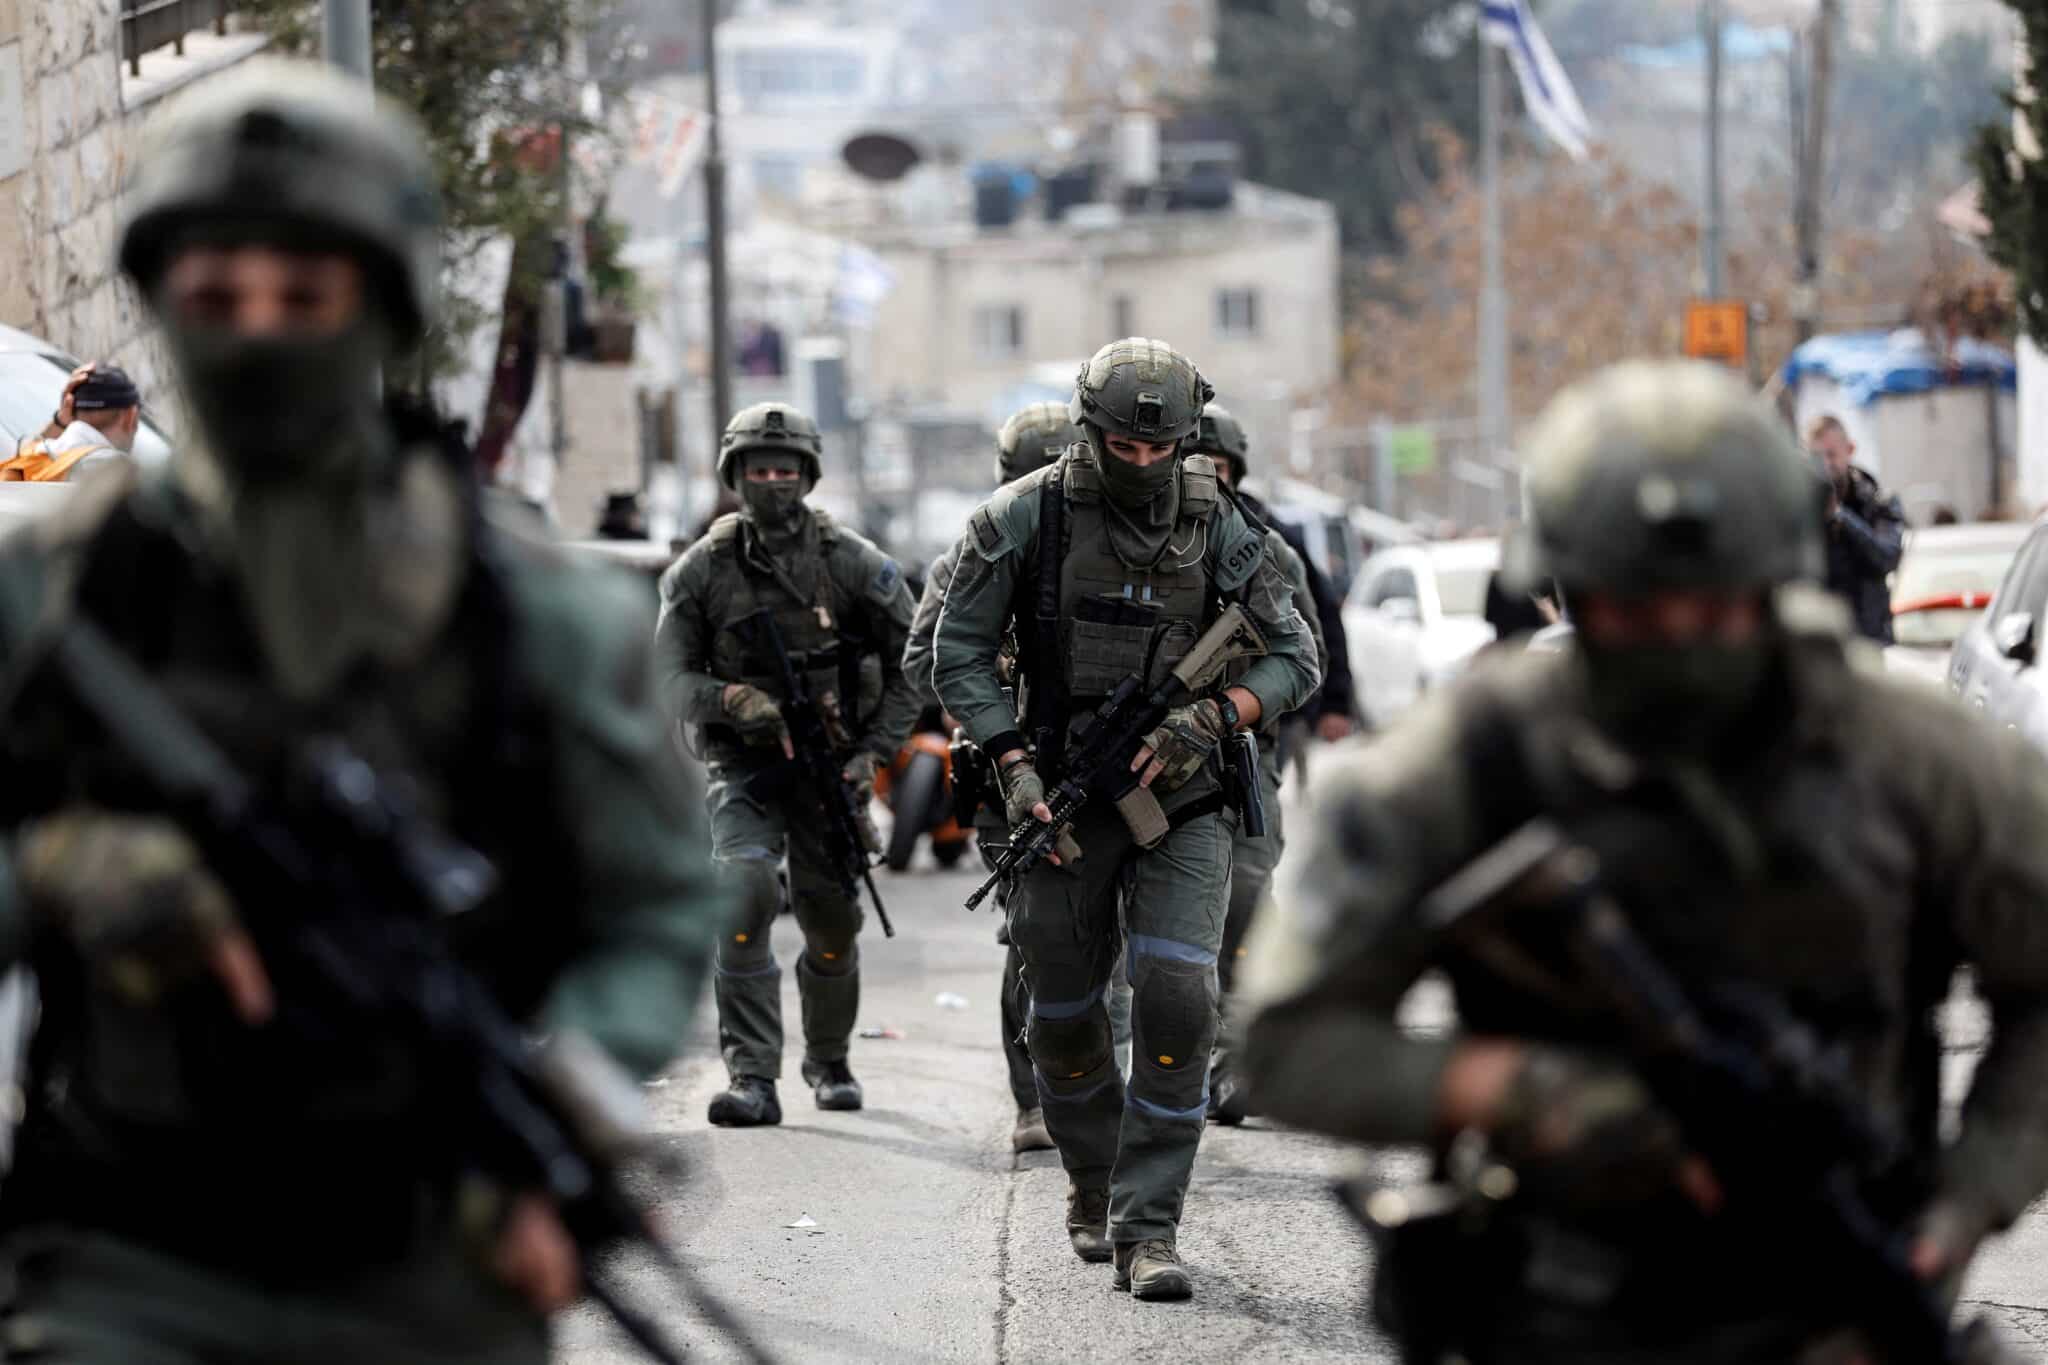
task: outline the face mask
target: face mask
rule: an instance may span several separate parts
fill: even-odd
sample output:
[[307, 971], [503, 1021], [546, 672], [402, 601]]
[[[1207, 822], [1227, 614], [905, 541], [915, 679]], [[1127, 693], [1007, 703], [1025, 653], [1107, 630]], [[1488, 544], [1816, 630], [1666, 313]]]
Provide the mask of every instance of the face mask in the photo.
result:
[[797, 529], [803, 511], [804, 482], [800, 479], [774, 482], [741, 481], [741, 498], [748, 515], [760, 529], [771, 536]]
[[1105, 449], [1098, 463], [1105, 490], [1111, 500], [1124, 509], [1134, 511], [1147, 507], [1165, 491], [1174, 478], [1177, 460], [1171, 457], [1142, 467], [1115, 455]]
[[329, 336], [313, 338], [252, 338], [222, 329], [186, 327], [174, 323], [167, 327], [168, 345], [212, 453], [229, 482], [244, 484], [280, 483], [300, 478], [366, 474], [388, 454], [366, 436], [378, 403], [376, 381], [387, 348], [381, 329], [363, 322]]
[[1769, 644], [1761, 639], [1742, 645], [1696, 645], [1687, 647], [1598, 649], [1580, 640], [1593, 719], [1623, 744], [1650, 750], [1704, 749], [1723, 736], [1754, 707], [1763, 687], [1772, 656]]

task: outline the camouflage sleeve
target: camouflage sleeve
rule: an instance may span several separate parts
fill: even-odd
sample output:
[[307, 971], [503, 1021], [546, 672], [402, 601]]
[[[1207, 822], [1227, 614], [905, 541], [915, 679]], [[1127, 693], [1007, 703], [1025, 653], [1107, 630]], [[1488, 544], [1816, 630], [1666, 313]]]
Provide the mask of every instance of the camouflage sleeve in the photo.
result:
[[834, 565], [842, 577], [841, 589], [867, 618], [882, 672], [882, 692], [869, 725], [855, 740], [857, 747], [873, 754], [885, 765], [892, 761], [914, 725], [921, 705], [921, 691], [904, 668], [904, 658], [915, 609], [900, 563], [869, 542], [849, 535]]
[[527, 586], [522, 653], [551, 716], [564, 857], [573, 859], [582, 895], [576, 908], [579, 948], [554, 979], [537, 1021], [545, 1030], [580, 1030], [642, 1078], [656, 1072], [676, 1053], [695, 1011], [727, 908], [712, 876], [701, 817], [658, 710], [656, 678], [639, 588], [611, 570], [553, 568], [543, 584]]
[[1269, 532], [1269, 546], [1274, 557], [1278, 561], [1289, 584], [1294, 608], [1309, 630], [1314, 643], [1319, 679], [1329, 677], [1330, 652], [1308, 577], [1306, 565], [1298, 553], [1276, 532]]
[[708, 552], [694, 547], [661, 575], [660, 605], [655, 634], [655, 656], [660, 700], [666, 715], [688, 725], [701, 725], [721, 720], [725, 682], [709, 673], [711, 640], [704, 609], [704, 596], [710, 568]]
[[[1929, 825], [1934, 857], [1922, 893], [1949, 915], [1955, 940], [1973, 969], [1977, 991], [1989, 1007], [1993, 1032], [1963, 1105], [1961, 1134], [1942, 1156], [1941, 1180], [1945, 1191], [1987, 1210], [2002, 1224], [2015, 1219], [2048, 1183], [2048, 1022], [2048, 843], [2048, 765], [2035, 749], [2013, 736], [1994, 732], [1942, 699], [1913, 697], [1914, 705], [1942, 709], [1939, 728], [1890, 766], [1895, 778], [1910, 784], [1911, 805]], [[1893, 736], [1909, 733], [1904, 726], [1887, 726]]]
[[933, 683], [941, 702], [975, 742], [995, 757], [1024, 744], [1017, 718], [1003, 694], [997, 666], [1018, 580], [1036, 547], [1039, 503], [1038, 484], [1028, 480], [1008, 486], [971, 515], [935, 631], [933, 646]]
[[1226, 501], [1219, 506], [1211, 527], [1212, 568], [1220, 591], [1242, 591], [1246, 608], [1267, 635], [1270, 654], [1252, 664], [1238, 683], [1258, 697], [1263, 715], [1280, 716], [1303, 705], [1314, 692], [1321, 678], [1313, 635], [1294, 605], [1291, 585], [1266, 546], [1266, 538], [1253, 528], [1235, 506]]
[[1246, 1073], [1258, 1103], [1277, 1119], [1346, 1138], [1379, 1143], [1423, 1143], [1433, 1135], [1440, 1077], [1456, 1038], [1412, 1036], [1396, 1024], [1397, 1009], [1429, 963], [1432, 950], [1414, 909], [1426, 890], [1478, 854], [1481, 836], [1465, 766], [1460, 760], [1462, 726], [1454, 689], [1428, 698], [1397, 726], [1327, 777], [1320, 774], [1303, 846], [1290, 848], [1271, 905], [1255, 922], [1237, 980], [1247, 1007]]
[[937, 704], [937, 694], [932, 682], [932, 647], [938, 620], [961, 548], [957, 544], [933, 560], [927, 574], [925, 588], [916, 608], [903, 658], [904, 671], [918, 691], [921, 704]]

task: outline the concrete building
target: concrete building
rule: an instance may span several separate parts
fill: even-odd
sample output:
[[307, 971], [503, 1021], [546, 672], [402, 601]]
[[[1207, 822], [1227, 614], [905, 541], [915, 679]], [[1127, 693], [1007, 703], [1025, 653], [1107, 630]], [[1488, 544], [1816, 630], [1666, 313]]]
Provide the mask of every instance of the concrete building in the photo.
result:
[[1288, 446], [1290, 412], [1322, 394], [1337, 378], [1339, 358], [1338, 233], [1334, 211], [1324, 202], [1239, 182], [1226, 209], [1128, 213], [1108, 204], [1081, 205], [1054, 222], [1020, 220], [996, 229], [964, 223], [881, 232], [866, 241], [895, 277], [864, 347], [861, 387], [878, 404], [943, 403], [954, 409], [981, 413], [991, 427], [1024, 401], [1067, 395], [1081, 363], [1106, 341], [1135, 334], [1165, 339], [1194, 358], [1231, 408], [1246, 420], [1258, 449], [1277, 458]]
[[[27, 330], [81, 357], [117, 361], [133, 375], [148, 396], [161, 394], [162, 362], [138, 299], [115, 275], [114, 256], [119, 197], [134, 135], [164, 96], [246, 58], [264, 45], [260, 35], [207, 28], [227, 6], [191, 4], [184, 11], [158, 10], [157, 23], [188, 16], [192, 27], [175, 51], [167, 29], [144, 35], [119, 0], [0, 0], [0, 258], [14, 267], [0, 271], [0, 322]], [[124, 61], [124, 47], [159, 40], [165, 44]]]

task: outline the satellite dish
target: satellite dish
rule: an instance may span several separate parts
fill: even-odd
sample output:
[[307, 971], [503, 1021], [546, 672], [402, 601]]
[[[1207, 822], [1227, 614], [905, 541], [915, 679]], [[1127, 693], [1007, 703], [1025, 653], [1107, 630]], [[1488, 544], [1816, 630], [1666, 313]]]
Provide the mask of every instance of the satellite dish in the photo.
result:
[[842, 151], [843, 160], [857, 174], [869, 180], [883, 183], [899, 180], [924, 159], [922, 153], [906, 137], [886, 132], [871, 132], [858, 135], [847, 142]]

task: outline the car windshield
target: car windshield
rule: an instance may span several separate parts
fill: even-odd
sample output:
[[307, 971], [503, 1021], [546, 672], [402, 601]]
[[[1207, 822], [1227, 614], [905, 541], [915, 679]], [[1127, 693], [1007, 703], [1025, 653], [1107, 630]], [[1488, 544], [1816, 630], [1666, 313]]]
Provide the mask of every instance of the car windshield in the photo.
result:
[[1493, 570], [1484, 566], [1461, 566], [1452, 568], [1439, 567], [1436, 572], [1436, 581], [1442, 613], [1447, 616], [1482, 617], [1485, 612], [1486, 589]]
[[[60, 356], [20, 351], [0, 352], [0, 443], [9, 454], [19, 440], [42, 431], [58, 404], [70, 369]], [[170, 456], [169, 440], [145, 414], [133, 452], [142, 463], [154, 463]]]
[[[1992, 545], [1978, 543], [1950, 546], [1916, 544], [1908, 549], [1894, 582], [1892, 601], [1895, 607], [1921, 600], [1966, 593], [1989, 594], [1995, 591], [2023, 540], [2026, 528], [2017, 526], [2012, 543]], [[1980, 613], [1980, 609], [1919, 610], [1894, 617], [1894, 634], [1899, 645], [1943, 649], [1954, 644]]]

